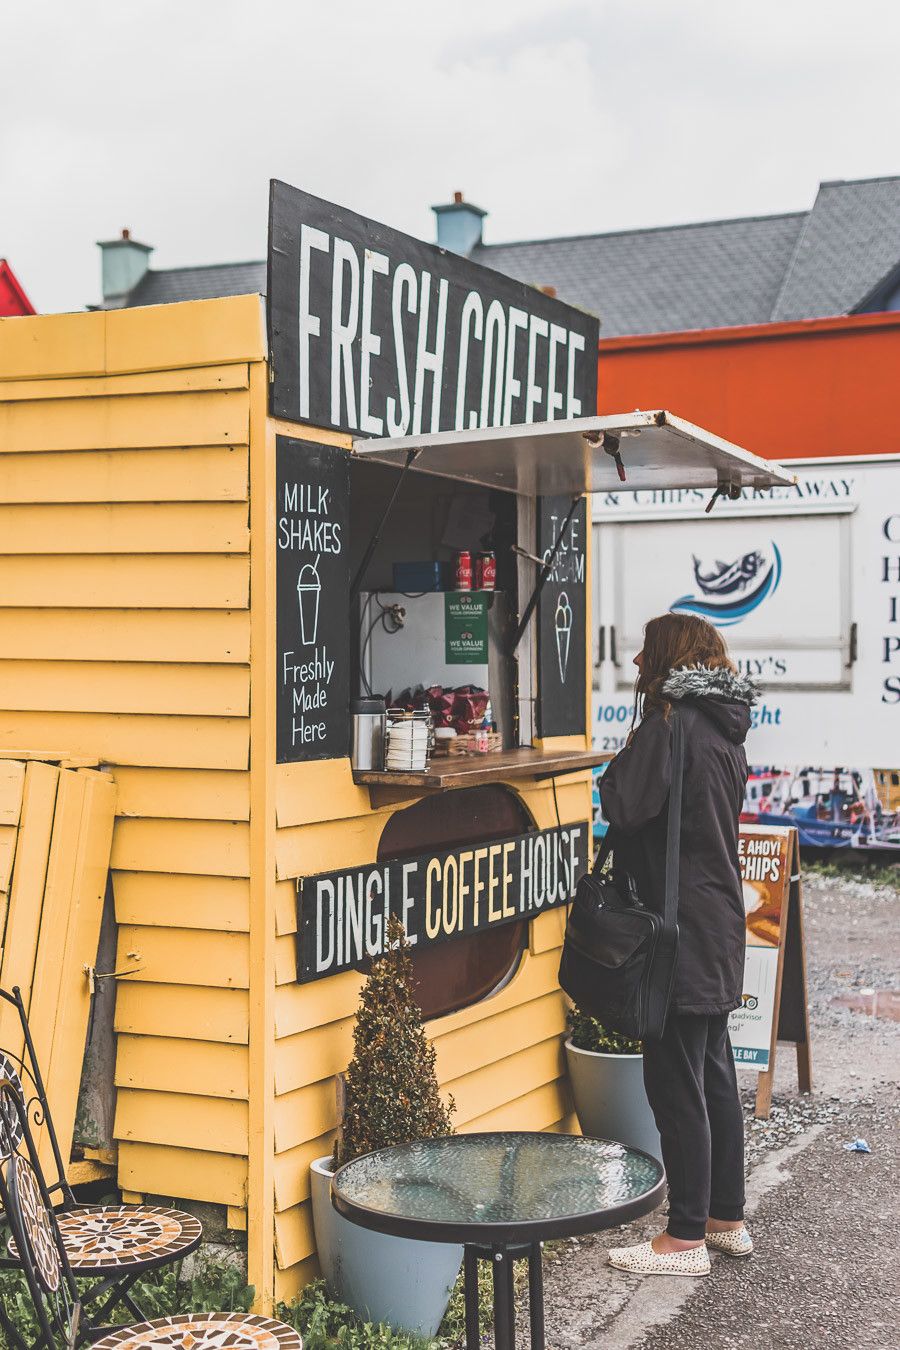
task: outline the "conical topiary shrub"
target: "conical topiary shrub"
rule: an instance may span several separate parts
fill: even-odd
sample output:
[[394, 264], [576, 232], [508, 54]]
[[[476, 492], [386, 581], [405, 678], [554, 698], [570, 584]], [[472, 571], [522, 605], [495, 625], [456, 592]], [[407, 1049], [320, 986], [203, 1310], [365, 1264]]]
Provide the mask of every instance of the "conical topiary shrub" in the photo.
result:
[[422, 1014], [414, 996], [411, 951], [401, 922], [393, 916], [388, 925], [388, 950], [373, 965], [362, 992], [354, 1034], [354, 1054], [345, 1076], [342, 1124], [335, 1144], [333, 1168], [374, 1150], [419, 1139], [444, 1136], [452, 1133], [451, 1114], [454, 1107], [452, 1099], [446, 1107], [440, 1097], [435, 1070], [435, 1050], [426, 1038]]

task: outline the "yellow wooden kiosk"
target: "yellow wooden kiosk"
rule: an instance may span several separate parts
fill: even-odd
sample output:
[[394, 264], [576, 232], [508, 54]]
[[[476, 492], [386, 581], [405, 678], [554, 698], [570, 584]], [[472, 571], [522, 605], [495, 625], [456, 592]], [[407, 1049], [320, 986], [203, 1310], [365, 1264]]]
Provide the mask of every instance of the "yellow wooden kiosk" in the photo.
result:
[[[276, 184], [268, 304], [258, 295], [150, 308], [3, 320], [0, 335], [0, 750], [46, 749], [108, 767], [117, 789], [111, 868], [118, 933], [114, 1140], [92, 1156], [112, 1167], [124, 1192], [217, 1206], [230, 1228], [246, 1231], [248, 1274], [262, 1308], [293, 1296], [316, 1271], [309, 1201], [309, 1161], [329, 1151], [336, 1120], [335, 1075], [346, 1067], [361, 974], [347, 938], [345, 959], [312, 972], [298, 951], [298, 880], [402, 858], [464, 843], [470, 817], [474, 852], [487, 853], [527, 829], [543, 836], [570, 829], [587, 864], [591, 806], [590, 655], [590, 536], [572, 537], [584, 491], [672, 486], [727, 492], [788, 479], [778, 469], [660, 413], [598, 420], [584, 390], [596, 386], [590, 320], [525, 287]], [[346, 566], [357, 564], [404, 465], [413, 464], [359, 590], [377, 593], [391, 555], [413, 557], [468, 527], [490, 493], [506, 523], [505, 567], [518, 619], [559, 536], [559, 510], [542, 516], [542, 502], [571, 501], [572, 517], [532, 620], [508, 657], [506, 745], [501, 753], [437, 761], [423, 774], [353, 773], [349, 756], [349, 700], [359, 692], [351, 587], [318, 599], [349, 655], [344, 695], [321, 716], [322, 744], [283, 743], [281, 715], [305, 674], [286, 676], [281, 565], [306, 565], [305, 547], [278, 549], [286, 508], [303, 516], [303, 501], [284, 491], [307, 445], [313, 482], [334, 469], [334, 451], [351, 467]], [[477, 924], [420, 952], [460, 975], [430, 1023], [441, 1082], [456, 1098], [458, 1128], [576, 1129], [563, 1076], [564, 1005], [556, 978], [567, 896], [560, 887], [553, 903], [489, 917], [487, 894]], [[429, 287], [433, 322], [446, 310], [446, 331], [408, 337], [409, 366], [395, 363], [386, 387], [376, 370], [415, 309], [427, 320]], [[574, 700], [550, 685], [563, 649], [546, 644], [567, 578]], [[437, 536], [420, 524], [441, 517]]]

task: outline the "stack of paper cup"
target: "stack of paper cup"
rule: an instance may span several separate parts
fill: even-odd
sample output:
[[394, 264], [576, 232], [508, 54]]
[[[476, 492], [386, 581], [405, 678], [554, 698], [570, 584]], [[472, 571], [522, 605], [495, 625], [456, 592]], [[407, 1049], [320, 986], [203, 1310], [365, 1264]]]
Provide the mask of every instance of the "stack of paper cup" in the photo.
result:
[[387, 746], [385, 758], [385, 767], [388, 772], [422, 771], [427, 767], [431, 737], [430, 715], [426, 713], [413, 713], [391, 708], [388, 712], [387, 737]]

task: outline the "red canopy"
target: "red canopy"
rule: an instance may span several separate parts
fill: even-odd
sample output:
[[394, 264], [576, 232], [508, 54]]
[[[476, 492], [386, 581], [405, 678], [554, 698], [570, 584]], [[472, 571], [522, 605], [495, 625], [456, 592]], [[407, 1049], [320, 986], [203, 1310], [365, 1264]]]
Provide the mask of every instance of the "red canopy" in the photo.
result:
[[0, 259], [0, 317], [33, 315], [35, 310], [12, 270], [5, 259]]

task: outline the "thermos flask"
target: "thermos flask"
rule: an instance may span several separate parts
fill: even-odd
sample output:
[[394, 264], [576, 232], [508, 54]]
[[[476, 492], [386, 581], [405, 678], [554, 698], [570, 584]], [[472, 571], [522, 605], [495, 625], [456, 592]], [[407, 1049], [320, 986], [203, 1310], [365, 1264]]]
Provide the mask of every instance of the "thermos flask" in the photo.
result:
[[352, 769], [382, 771], [384, 764], [384, 744], [386, 713], [385, 699], [377, 696], [360, 698], [352, 702]]

